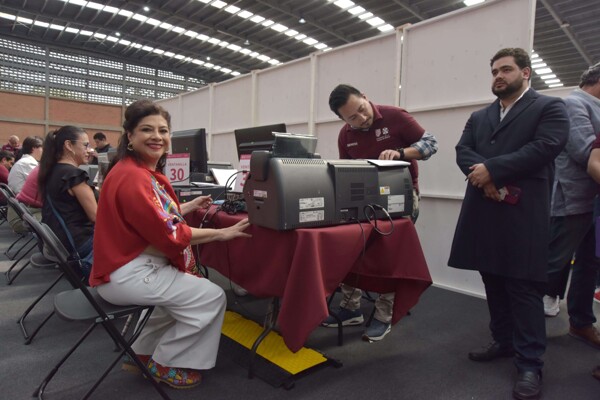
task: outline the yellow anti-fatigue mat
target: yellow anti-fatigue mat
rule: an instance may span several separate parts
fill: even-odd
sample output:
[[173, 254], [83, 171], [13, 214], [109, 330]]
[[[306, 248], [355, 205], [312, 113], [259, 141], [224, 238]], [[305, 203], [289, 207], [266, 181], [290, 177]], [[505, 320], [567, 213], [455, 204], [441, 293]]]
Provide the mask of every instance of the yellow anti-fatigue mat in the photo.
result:
[[[267, 336], [262, 342], [257, 350], [257, 354], [291, 374], [295, 375], [310, 368], [327, 361], [327, 358], [320, 353], [304, 347], [294, 354], [288, 349], [280, 335], [272, 331]], [[255, 322], [246, 319], [240, 315], [230, 311], [226, 311], [222, 331], [221, 333], [250, 350], [254, 342], [264, 329]]]

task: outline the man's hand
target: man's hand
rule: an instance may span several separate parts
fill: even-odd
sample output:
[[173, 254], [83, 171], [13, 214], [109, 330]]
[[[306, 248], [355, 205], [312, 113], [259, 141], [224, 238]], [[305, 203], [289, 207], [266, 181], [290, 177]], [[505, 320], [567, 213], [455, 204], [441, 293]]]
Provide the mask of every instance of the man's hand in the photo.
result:
[[492, 183], [491, 174], [490, 176], [489, 172], [486, 167], [483, 163], [478, 163], [480, 164], [475, 164], [468, 168], [472, 171], [467, 177], [470, 183], [474, 186], [478, 188], [483, 188], [487, 184]]
[[499, 192], [496, 188], [494, 184], [492, 182], [485, 184], [483, 187], [484, 195], [485, 197], [498, 202], [502, 201], [502, 198]]
[[389, 149], [381, 152], [379, 156], [379, 160], [396, 160], [400, 159], [400, 154], [398, 151]]

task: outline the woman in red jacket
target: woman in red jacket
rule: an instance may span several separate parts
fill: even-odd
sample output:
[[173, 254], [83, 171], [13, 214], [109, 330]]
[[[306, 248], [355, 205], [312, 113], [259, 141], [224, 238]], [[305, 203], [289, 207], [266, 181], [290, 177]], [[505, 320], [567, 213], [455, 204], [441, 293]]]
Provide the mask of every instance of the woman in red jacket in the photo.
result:
[[210, 369], [215, 365], [226, 301], [223, 289], [207, 280], [188, 273], [195, 264], [190, 245], [250, 236], [243, 232], [248, 226], [247, 219], [231, 227], [217, 230], [191, 228], [186, 223], [182, 215], [211, 204], [210, 197], [205, 196], [180, 205], [168, 180], [163, 173], [167, 151], [170, 146], [170, 116], [163, 108], [147, 100], [139, 100], [130, 105], [125, 112], [124, 133], [120, 139], [117, 153], [103, 183], [99, 203], [94, 240], [94, 261], [89, 284], [98, 287], [98, 293], [109, 302], [122, 305], [135, 304], [156, 306], [149, 321], [132, 347], [142, 362], [146, 362], [155, 379], [175, 388], [186, 388], [198, 385], [202, 379], [199, 370]]

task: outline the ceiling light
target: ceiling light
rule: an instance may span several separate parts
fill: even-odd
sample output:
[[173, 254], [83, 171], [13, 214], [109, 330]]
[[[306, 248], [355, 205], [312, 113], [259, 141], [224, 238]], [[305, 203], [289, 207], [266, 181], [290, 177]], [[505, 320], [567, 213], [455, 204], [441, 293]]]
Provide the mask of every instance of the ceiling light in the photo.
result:
[[144, 22], [149, 18], [143, 15], [137, 13], [133, 15], [132, 18], [141, 22]]
[[53, 24], [52, 24], [48, 27], [51, 29], [62, 31], [66, 28], [65, 27], [61, 25]]
[[306, 22], [306, 20], [304, 18], [300, 18], [298, 22], [301, 24], [307, 23]]
[[378, 17], [376, 17], [366, 20], [367, 23], [374, 27], [381, 25], [385, 23], [385, 21]]
[[334, 2], [335, 5], [343, 9], [345, 9], [351, 7], [355, 5], [355, 3], [349, 0], [339, 0]]
[[207, 41], [209, 41], [209, 43], [213, 44], [217, 44], [221, 41], [220, 40], [215, 38], [211, 38]]
[[206, 41], [210, 39], [210, 37], [207, 37], [209, 36], [202, 34], [200, 34], [195, 38], [202, 41]]
[[309, 45], [313, 46], [311, 45], [313, 45], [317, 43], [318, 43], [318, 41], [314, 39], [309, 37], [310, 38], [308, 38], [302, 41], [306, 44]]
[[146, 6], [144, 6], [143, 9], [145, 12], [149, 12], [150, 10], [150, 8]]
[[534, 69], [538, 69], [542, 68], [547, 67], [547, 64], [542, 62], [538, 62], [533, 64], [530, 66]]
[[220, 9], [226, 6], [228, 4], [220, 0], [215, 0], [214, 2], [210, 3], [210, 5], [216, 8]]
[[373, 17], [373, 14], [370, 12], [368, 12], [359, 16], [359, 19], [363, 20]]
[[265, 62], [270, 60], [270, 57], [269, 57], [265, 55], [259, 55], [257, 58], [262, 61], [266, 61]]
[[267, 20], [262, 23], [263, 26], [268, 27], [274, 24], [274, 21], [270, 20]]
[[237, 14], [238, 17], [246, 19], [252, 16], [254, 14], [246, 10], [243, 10]]
[[248, 46], [249, 44], [250, 46], [250, 43], [248, 39], [246, 39], [244, 43], [244, 45]]
[[538, 69], [534, 71], [539, 75], [543, 75], [547, 74], [552, 73], [552, 70], [549, 68], [541, 68], [543, 69]]
[[362, 13], [366, 11], [363, 7], [357, 6], [348, 10], [349, 13], [353, 15], [357, 15]]
[[161, 22], [153, 18], [148, 18], [145, 22], [149, 24], [154, 26], [158, 26], [160, 23]]
[[131, 17], [134, 13], [130, 11], [122, 9], [121, 8], [118, 12], [119, 15], [126, 17]]
[[246, 48], [242, 48], [240, 51], [240, 53], [247, 55], [251, 53], [252, 51]]
[[295, 36], [295, 39], [300, 41], [305, 39], [308, 36], [304, 34], [300, 34], [297, 36]]
[[33, 22], [33, 20], [28, 18], [20, 17], [16, 17], [16, 21], [22, 23], [28, 24], [32, 24]]
[[208, 56], [207, 55], [206, 60], [210, 61], [208, 60], [211, 60], [211, 58], [212, 57]]
[[214, 66], [214, 64], [210, 63], [205, 63], [204, 66], [208, 68], [210, 68]]
[[103, 9], [103, 11], [115, 14], [118, 13], [119, 9], [115, 7], [109, 6], [105, 6]]
[[160, 24], [160, 27], [166, 30], [168, 30], [172, 28], [173, 26], [174, 25], [164, 22]]
[[198, 33], [194, 31], [190, 30], [185, 32], [185, 35], [190, 37], [192, 38], [196, 38], [194, 37], [198, 36]]
[[386, 25], [378, 26], [380, 27], [376, 28], [382, 32], [387, 32], [394, 29], [394, 27], [393, 26], [389, 24], [384, 24]]
[[250, 19], [251, 21], [257, 23], [257, 24], [262, 22], [266, 19], [265, 18], [259, 15], [255, 15], [251, 18]]
[[552, 84], [548, 85], [549, 88], [560, 87], [564, 86], [564, 84], [562, 83], [558, 83], [556, 84]]
[[225, 11], [230, 13], [232, 14], [236, 14], [241, 9], [238, 7], [233, 5], [229, 5], [229, 6], [225, 8]]
[[76, 34], [79, 33], [79, 29], [69, 27], [68, 26], [65, 30], [70, 33]]
[[285, 31], [288, 30], [288, 27], [278, 23], [273, 25], [272, 24], [271, 29], [272, 29], [280, 33]]
[[462, 2], [466, 5], [464, 6], [471, 6], [477, 4], [482, 3], [486, 0], [465, 0]]
[[315, 45], [314, 46], [314, 47], [320, 50], [321, 50], [327, 47], [327, 45], [323, 43], [319, 43]]
[[544, 80], [545, 83], [548, 84], [560, 83], [560, 79], [547, 79], [549, 80]]
[[118, 38], [119, 37], [122, 35], [118, 32], [115, 32], [115, 34]]
[[240, 72], [234, 71], [230, 73], [232, 74], [230, 75], [235, 76], [239, 76], [240, 74]]
[[40, 21], [34, 21], [33, 23], [34, 25], [46, 28], [49, 27], [49, 23], [44, 22]]
[[290, 29], [284, 33], [288, 36], [292, 37], [290, 36], [295, 36], [299, 34], [299, 32], [295, 30], [291, 29]]
[[231, 69], [227, 68], [221, 68], [221, 72], [227, 73], [231, 73], [232, 71]]
[[104, 7], [104, 5], [103, 4], [95, 3], [97, 2], [88, 1], [86, 5], [86, 7], [98, 10], [102, 10]]
[[236, 52], [240, 50], [242, 48], [238, 45], [232, 44], [230, 44], [227, 48], [233, 51], [237, 51]]
[[554, 74], [550, 74], [546, 75], [540, 76], [541, 80], [542, 78], [543, 80], [556, 78], [556, 75]]
[[173, 28], [172, 31], [179, 34], [184, 32], [185, 30], [184, 28], [177, 26]]

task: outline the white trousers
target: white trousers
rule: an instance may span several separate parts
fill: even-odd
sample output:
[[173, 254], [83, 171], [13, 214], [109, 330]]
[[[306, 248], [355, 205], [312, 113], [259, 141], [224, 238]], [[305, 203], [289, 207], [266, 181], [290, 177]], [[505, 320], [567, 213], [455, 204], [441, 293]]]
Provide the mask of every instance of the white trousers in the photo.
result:
[[221, 288], [208, 280], [184, 273], [169, 265], [167, 258], [142, 254], [111, 274], [109, 283], [103, 284], [97, 287], [99, 295], [107, 301], [117, 305], [137, 304], [142, 305], [154, 305], [155, 308], [147, 324], [132, 347], [138, 355], [151, 355], [154, 360], [163, 366], [196, 369], [209, 369], [215, 366], [226, 303], [226, 296]]

